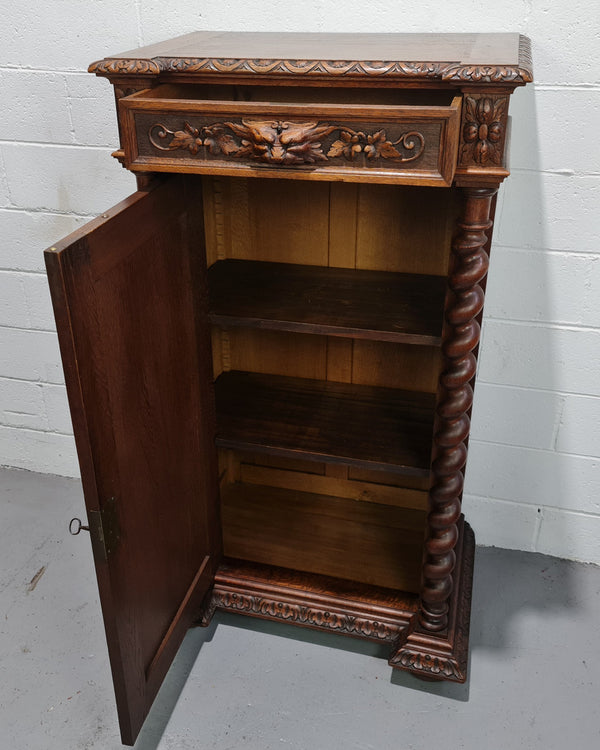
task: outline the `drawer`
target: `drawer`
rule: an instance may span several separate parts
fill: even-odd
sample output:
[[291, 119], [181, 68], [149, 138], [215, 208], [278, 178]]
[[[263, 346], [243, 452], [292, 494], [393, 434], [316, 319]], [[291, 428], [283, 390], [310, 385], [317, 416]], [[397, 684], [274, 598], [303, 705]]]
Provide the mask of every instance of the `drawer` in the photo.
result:
[[296, 87], [278, 87], [267, 90], [262, 87], [161, 85], [123, 98], [118, 102], [125, 166], [135, 172], [151, 171], [274, 177], [447, 186], [451, 184], [456, 166], [460, 118], [461, 97], [442, 91], [423, 92], [388, 89], [360, 89], [336, 90]]

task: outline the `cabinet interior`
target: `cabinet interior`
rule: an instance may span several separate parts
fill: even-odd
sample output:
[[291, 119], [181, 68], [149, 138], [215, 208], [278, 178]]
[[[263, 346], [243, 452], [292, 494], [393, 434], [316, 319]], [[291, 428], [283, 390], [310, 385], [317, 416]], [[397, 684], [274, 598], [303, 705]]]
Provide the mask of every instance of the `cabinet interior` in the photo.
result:
[[[212, 320], [212, 350], [215, 385], [224, 554], [228, 557], [414, 592], [419, 588], [435, 396], [441, 361], [440, 340], [451, 234], [458, 208], [454, 191], [331, 182], [306, 184], [285, 180], [208, 177], [203, 178], [205, 231]], [[351, 310], [358, 294], [371, 297], [370, 315]], [[410, 315], [414, 305], [427, 307], [428, 330], [423, 332], [423, 313]], [[325, 299], [332, 288], [337, 295], [333, 301]], [[301, 310], [314, 310], [306, 321]], [[399, 295], [405, 298], [393, 314]]]
[[428, 89], [420, 90], [397, 87], [393, 88], [379, 88], [372, 83], [367, 87], [343, 87], [287, 85], [271, 86], [243, 84], [164, 84], [133, 94], [131, 98], [153, 99], [159, 101], [210, 101], [267, 102], [295, 104], [310, 101], [312, 105], [319, 104], [400, 106], [451, 106], [456, 97], [455, 92], [450, 90]]
[[96, 61], [88, 68], [115, 87], [120, 145], [113, 155], [137, 177], [138, 191], [44, 252], [76, 440], [123, 743], [133, 744], [190, 625], [208, 625], [217, 609], [388, 644], [390, 665], [428, 679], [466, 682], [475, 539], [460, 509], [488, 259], [498, 186], [509, 174], [505, 161], [509, 99], [514, 89], [532, 80], [529, 40], [519, 34], [297, 34], [198, 32]]

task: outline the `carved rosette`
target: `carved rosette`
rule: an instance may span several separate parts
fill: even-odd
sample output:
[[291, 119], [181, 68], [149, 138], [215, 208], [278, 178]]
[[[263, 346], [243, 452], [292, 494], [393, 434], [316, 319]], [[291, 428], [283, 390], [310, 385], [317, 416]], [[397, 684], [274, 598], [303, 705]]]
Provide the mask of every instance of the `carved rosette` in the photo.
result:
[[502, 165], [508, 109], [508, 96], [495, 97], [488, 95], [475, 96], [466, 94], [464, 101], [460, 162], [461, 166], [475, 165], [483, 167], [490, 165], [498, 166]]
[[[148, 138], [153, 147], [162, 151], [187, 150], [192, 156], [209, 154], [238, 158], [245, 158], [264, 163], [286, 165], [309, 165], [341, 157], [350, 162], [362, 153], [367, 160], [383, 159], [403, 163], [417, 160], [423, 153], [425, 146], [425, 137], [416, 130], [405, 133], [395, 140], [389, 140], [384, 129], [371, 133], [355, 130], [347, 126], [322, 123], [316, 121], [298, 122], [275, 120], [256, 120], [247, 118], [237, 122], [216, 123], [197, 128], [186, 121], [182, 130], [171, 130], [161, 123], [152, 124], [148, 132]], [[339, 136], [325, 152], [321, 139], [337, 131]]]
[[489, 219], [491, 203], [496, 188], [467, 188], [464, 213], [452, 246], [453, 264], [449, 279], [449, 297], [446, 307], [444, 337], [442, 346], [445, 364], [440, 379], [434, 439], [434, 459], [432, 465], [433, 483], [429, 496], [430, 511], [428, 516], [419, 622], [424, 630], [434, 632], [444, 630], [448, 624], [449, 599], [453, 585], [452, 573], [455, 565], [455, 548], [458, 538], [457, 522], [460, 518], [464, 468], [467, 456], [466, 443], [470, 428], [469, 414], [473, 396], [472, 384], [476, 371], [476, 359], [473, 352], [479, 342], [480, 328], [477, 318], [483, 309], [484, 293], [480, 283], [485, 277], [488, 267], [488, 256], [485, 250], [487, 239], [486, 233], [493, 225]]

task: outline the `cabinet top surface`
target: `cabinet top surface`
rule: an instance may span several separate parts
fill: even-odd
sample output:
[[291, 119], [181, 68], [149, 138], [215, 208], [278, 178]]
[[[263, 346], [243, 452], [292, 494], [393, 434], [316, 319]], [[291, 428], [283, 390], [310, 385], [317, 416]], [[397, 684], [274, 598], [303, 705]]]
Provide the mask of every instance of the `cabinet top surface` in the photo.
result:
[[364, 78], [382, 77], [400, 79], [424, 79], [446, 81], [522, 84], [532, 80], [530, 45], [528, 38], [516, 33], [464, 34], [332, 34], [263, 32], [259, 33], [205, 31], [195, 32], [166, 41], [108, 57], [91, 65], [89, 71], [104, 76], [186, 74], [221, 74], [279, 76], [306, 76]]

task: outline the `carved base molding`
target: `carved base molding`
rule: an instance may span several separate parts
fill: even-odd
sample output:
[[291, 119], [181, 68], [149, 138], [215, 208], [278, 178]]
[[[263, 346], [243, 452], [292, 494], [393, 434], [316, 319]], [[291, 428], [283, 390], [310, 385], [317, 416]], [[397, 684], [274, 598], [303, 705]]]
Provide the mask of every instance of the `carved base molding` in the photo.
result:
[[457, 561], [454, 573], [455, 587], [450, 604], [448, 631], [434, 634], [419, 631], [417, 622], [418, 596], [339, 580], [235, 560], [226, 560], [218, 569], [213, 590], [205, 600], [198, 625], [207, 626], [217, 609], [380, 642], [386, 642], [393, 646], [390, 665], [429, 678], [464, 682], [467, 674], [469, 620], [474, 552], [474, 535], [467, 523], [460, 523], [461, 533], [456, 549]]
[[306, 574], [274, 567], [228, 559], [217, 571], [214, 588], [204, 604], [200, 624], [208, 625], [216, 609], [328, 631], [393, 644], [406, 632], [417, 611], [418, 599], [417, 595], [332, 579], [326, 576]]
[[391, 666], [409, 671], [423, 678], [453, 681], [462, 683], [467, 680], [468, 651], [475, 540], [473, 529], [462, 519], [459, 539], [455, 549], [457, 560], [453, 575], [454, 586], [449, 609], [449, 624], [446, 631], [434, 634], [420, 628], [415, 618], [415, 626], [402, 636], [395, 651], [389, 660]]
[[382, 617], [378, 619], [368, 616], [353, 607], [348, 602], [344, 605], [325, 609], [321, 606], [309, 605], [305, 599], [301, 600], [282, 595], [275, 599], [258, 594], [247, 594], [219, 589], [214, 594], [211, 603], [212, 610], [217, 609], [226, 610], [270, 620], [279, 620], [316, 629], [333, 631], [362, 638], [393, 643], [407, 626], [406, 622], [401, 622], [397, 616], [388, 618]]

